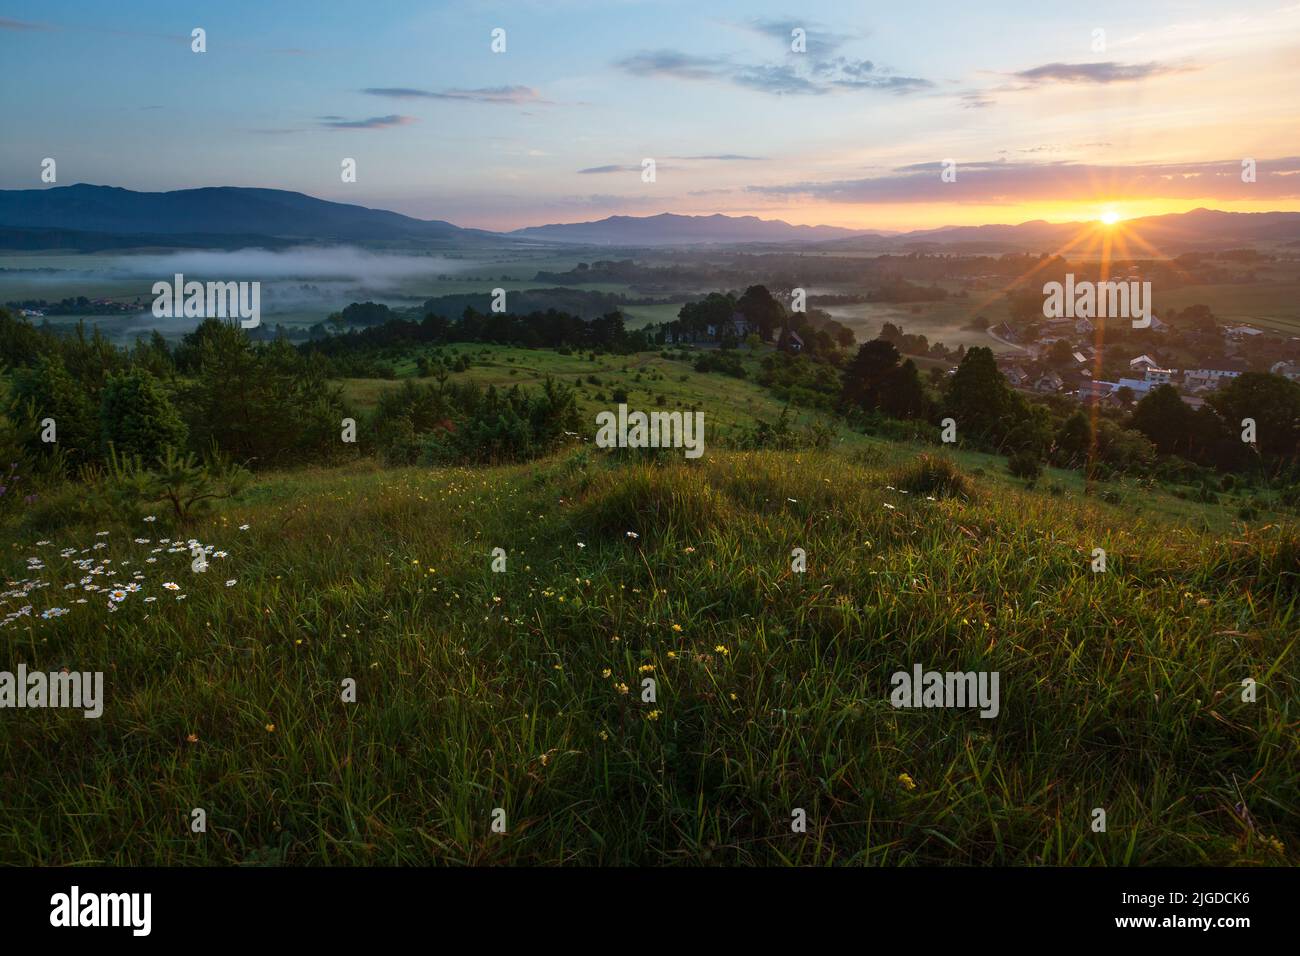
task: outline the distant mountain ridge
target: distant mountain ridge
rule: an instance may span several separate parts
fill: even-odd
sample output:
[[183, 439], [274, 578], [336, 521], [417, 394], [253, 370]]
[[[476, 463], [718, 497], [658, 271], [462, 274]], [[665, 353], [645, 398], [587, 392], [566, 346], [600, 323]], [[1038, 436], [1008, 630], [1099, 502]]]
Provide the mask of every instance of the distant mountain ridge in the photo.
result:
[[640, 247], [712, 244], [780, 243], [816, 244], [825, 251], [852, 250], [898, 251], [946, 248], [952, 251], [1049, 251], [1068, 248], [1114, 229], [1117, 240], [1131, 233], [1135, 254], [1174, 254], [1184, 250], [1273, 240], [1300, 246], [1300, 212], [1235, 213], [1208, 209], [1132, 219], [1110, 228], [1096, 221], [1057, 223], [1036, 220], [1015, 224], [952, 226], [901, 233], [794, 224], [750, 216], [659, 214], [645, 217], [611, 216], [597, 221], [532, 226], [504, 233], [463, 228], [442, 220], [421, 220], [390, 211], [318, 199], [298, 192], [263, 188], [220, 186], [162, 192], [140, 192], [117, 187], [79, 184], [41, 189], [0, 191], [0, 248], [101, 250], [164, 246], [228, 248], [258, 244], [274, 248], [297, 242], [393, 241], [440, 248], [529, 243]]
[[[952, 226], [908, 232], [869, 242], [872, 248], [924, 248], [928, 246], [961, 246], [971, 249], [1015, 248], [1048, 251], [1046, 247], [1057, 249], [1075, 248], [1091, 234], [1101, 239], [1110, 231], [1137, 256], [1171, 254], [1188, 247], [1224, 247], [1239, 243], [1300, 240], [1300, 212], [1239, 213], [1199, 208], [1192, 211], [1129, 219], [1110, 227], [1096, 220], [1053, 223], [1042, 220], [1033, 220], [1017, 224], [992, 224], [976, 226]], [[826, 248], [858, 248], [863, 242], [848, 239], [825, 243]], [[1135, 239], [1127, 241], [1125, 235], [1130, 233]]]
[[0, 190], [0, 227], [59, 230], [117, 236], [182, 234], [233, 235], [348, 241], [373, 240], [425, 240], [439, 245], [495, 238], [492, 233], [463, 229], [445, 221], [415, 219], [394, 212], [317, 199], [301, 193], [274, 189], [235, 187], [210, 187], [162, 192], [138, 192], [118, 187], [79, 184], [70, 186], [28, 190]]
[[509, 236], [575, 244], [644, 245], [669, 245], [703, 243], [789, 242], [813, 242], [878, 234], [867, 231], [828, 226], [793, 225], [781, 220], [766, 220], [753, 216], [732, 217], [721, 214], [697, 216], [664, 213], [648, 217], [612, 216], [596, 221], [527, 227], [509, 232]]

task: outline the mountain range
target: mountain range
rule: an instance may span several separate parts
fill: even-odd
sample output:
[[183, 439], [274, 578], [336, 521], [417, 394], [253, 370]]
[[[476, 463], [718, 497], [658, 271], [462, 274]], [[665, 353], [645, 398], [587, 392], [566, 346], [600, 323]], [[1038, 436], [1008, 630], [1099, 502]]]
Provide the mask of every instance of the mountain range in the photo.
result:
[[[94, 250], [157, 246], [236, 248], [257, 245], [276, 247], [302, 242], [387, 242], [444, 248], [510, 244], [645, 247], [703, 244], [814, 244], [827, 251], [909, 251], [941, 248], [951, 251], [1048, 251], [1084, 247], [1109, 228], [1097, 222], [1053, 223], [1037, 220], [1011, 225], [954, 226], [900, 233], [800, 225], [748, 216], [661, 214], [647, 217], [613, 216], [598, 221], [534, 226], [503, 233], [463, 228], [446, 221], [417, 219], [386, 210], [318, 199], [298, 192], [264, 188], [212, 187], [161, 192], [139, 192], [116, 187], [79, 184], [35, 190], [0, 190], [0, 248]], [[1300, 212], [1237, 213], [1198, 209], [1189, 212], [1127, 220], [1121, 228], [1136, 237], [1133, 254], [1172, 255], [1182, 251], [1264, 241], [1300, 245]]]

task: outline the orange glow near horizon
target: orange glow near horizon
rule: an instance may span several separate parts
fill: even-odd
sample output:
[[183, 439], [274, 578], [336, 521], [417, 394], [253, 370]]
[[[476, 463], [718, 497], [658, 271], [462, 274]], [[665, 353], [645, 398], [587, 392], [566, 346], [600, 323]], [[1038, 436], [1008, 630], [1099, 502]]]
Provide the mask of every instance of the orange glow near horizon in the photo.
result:
[[[750, 215], [769, 220], [783, 220], [795, 225], [824, 225], [866, 231], [878, 230], [904, 232], [953, 226], [1012, 225], [1030, 221], [1097, 223], [1115, 225], [1144, 217], [1183, 213], [1202, 208], [1233, 212], [1300, 212], [1300, 200], [1265, 200], [1247, 201], [1146, 199], [1126, 196], [1110, 198], [1089, 197], [1047, 204], [996, 205], [990, 204], [897, 204], [869, 206], [816, 202], [777, 206], [656, 210], [677, 212], [688, 215], [707, 215], [719, 212], [731, 216]], [[645, 210], [628, 211], [624, 214], [638, 216], [654, 214]]]

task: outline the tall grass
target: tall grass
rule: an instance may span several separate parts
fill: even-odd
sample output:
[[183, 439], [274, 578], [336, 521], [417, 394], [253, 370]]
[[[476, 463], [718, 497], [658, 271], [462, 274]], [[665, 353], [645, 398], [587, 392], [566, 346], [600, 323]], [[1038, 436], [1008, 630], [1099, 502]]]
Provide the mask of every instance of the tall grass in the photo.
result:
[[[380, 470], [364, 465], [264, 477], [245, 497], [180, 533], [229, 552], [203, 575], [191, 571], [189, 552], [152, 554], [161, 526], [79, 526], [4, 544], [5, 575], [50, 584], [0, 603], [0, 614], [30, 603], [35, 611], [0, 630], [4, 667], [106, 671], [107, 701], [102, 719], [56, 710], [0, 710], [0, 862], [57, 864], [763, 863], [768, 864], [1276, 864], [1297, 862], [1300, 770], [1297, 747], [1297, 528], [1244, 528], [1227, 541], [1096, 502], [1016, 489], [929, 462], [908, 466], [881, 453], [865, 465], [833, 453], [730, 453], [685, 460], [637, 461], [579, 452], [520, 467]], [[928, 669], [1000, 671], [1001, 711], [893, 709], [889, 675], [917, 663]], [[48, 622], [38, 612], [86, 592], [62, 589], [84, 575], [58, 552], [102, 542], [104, 555], [147, 577], [112, 613], [101, 595]], [[191, 809], [207, 811], [207, 833], [190, 832]], [[1107, 572], [1091, 571], [1093, 548], [1106, 549]], [[341, 701], [343, 679], [357, 681], [358, 702]], [[807, 552], [807, 573], [791, 571], [793, 548]], [[491, 832], [493, 808], [505, 809], [506, 833]], [[1258, 680], [1258, 701], [1241, 700], [1246, 677]], [[791, 832], [795, 809], [807, 810], [807, 833]], [[1106, 810], [1107, 832], [1093, 832], [1093, 808]], [[657, 702], [642, 703], [644, 679], [656, 681]], [[506, 551], [506, 571], [491, 570], [496, 547]], [[159, 585], [178, 582], [184, 601]]]

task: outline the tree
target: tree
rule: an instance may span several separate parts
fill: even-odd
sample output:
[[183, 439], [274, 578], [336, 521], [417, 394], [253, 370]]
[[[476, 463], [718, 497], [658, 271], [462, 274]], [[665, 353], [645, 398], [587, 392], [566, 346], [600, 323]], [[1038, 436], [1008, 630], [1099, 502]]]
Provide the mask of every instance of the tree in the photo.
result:
[[955, 419], [964, 434], [1001, 446], [1010, 431], [1027, 416], [1027, 407], [1022, 399], [1012, 391], [998, 369], [991, 348], [975, 347], [967, 351], [958, 368], [949, 381], [944, 405], [946, 413]]
[[881, 409], [887, 414], [900, 419], [926, 418], [930, 403], [923, 386], [917, 369], [913, 361], [909, 359], [886, 376], [886, 388], [880, 396]]
[[101, 442], [106, 450], [111, 446], [124, 455], [141, 457], [147, 462], [162, 456], [167, 447], [181, 449], [187, 437], [187, 430], [176, 408], [155, 377], [145, 369], [138, 367], [110, 377], [101, 393], [99, 415]]
[[1194, 412], [1179, 396], [1175, 388], [1167, 384], [1162, 384], [1148, 393], [1137, 405], [1130, 420], [1130, 426], [1147, 437], [1161, 454], [1177, 455], [1195, 461], [1197, 443]]
[[1243, 420], [1249, 419], [1255, 422], [1256, 444], [1262, 457], [1279, 461], [1300, 461], [1300, 384], [1275, 375], [1247, 371], [1221, 387], [1206, 400], [1222, 418], [1228, 431], [1240, 434]]
[[[57, 355], [43, 355], [28, 369], [19, 372], [15, 378], [13, 397], [20, 414], [30, 414], [32, 420], [30, 451], [37, 453], [57, 450], [65, 453], [72, 464], [94, 460], [98, 456], [99, 432], [93, 399], [87, 389], [71, 375]], [[52, 445], [39, 440], [45, 418], [54, 420], [56, 443]]]
[[847, 405], [869, 411], [880, 408], [882, 394], [899, 364], [900, 354], [893, 344], [883, 339], [877, 339], [863, 344], [845, 369], [843, 380], [842, 399]]
[[1088, 417], [1081, 411], [1077, 411], [1062, 423], [1054, 438], [1053, 459], [1056, 463], [1064, 467], [1078, 467], [1086, 462], [1092, 447], [1092, 430]]
[[751, 324], [756, 326], [763, 341], [770, 341], [774, 332], [782, 325], [785, 319], [785, 309], [764, 285], [751, 285], [735, 304], [735, 310], [740, 312]]

